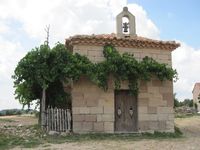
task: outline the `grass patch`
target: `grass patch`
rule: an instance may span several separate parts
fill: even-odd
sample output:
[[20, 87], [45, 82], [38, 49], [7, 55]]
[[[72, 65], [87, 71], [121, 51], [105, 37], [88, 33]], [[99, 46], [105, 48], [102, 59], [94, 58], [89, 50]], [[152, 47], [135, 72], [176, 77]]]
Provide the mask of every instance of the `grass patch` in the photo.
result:
[[0, 148], [1, 150], [8, 149], [18, 146], [22, 147], [31, 148], [35, 147], [40, 144], [41, 144], [43, 143], [39, 140], [41, 139], [33, 138], [35, 137], [25, 138], [19, 137], [10, 135], [0, 134]]
[[76, 134], [64, 136], [58, 136], [60, 135], [54, 136], [49, 136], [45, 137], [45, 140], [49, 143], [54, 143], [58, 144], [66, 142], [76, 142], [93, 141], [110, 140], [133, 140], [150, 139], [167, 139], [176, 138], [180, 138], [182, 137], [182, 133], [179, 128], [175, 127], [175, 132], [173, 133], [160, 132], [148, 133], [140, 133], [142, 134], [136, 133], [118, 134], [97, 133], [91, 134]]
[[188, 118], [196, 116], [200, 116], [200, 114], [193, 114], [191, 113], [187, 114], [183, 114], [177, 113], [179, 114], [175, 114], [175, 118]]
[[0, 122], [6, 122], [4, 123], [9, 122], [17, 122], [15, 120], [3, 118], [0, 118]]
[[175, 138], [180, 138], [184, 135], [183, 134], [179, 128], [177, 127], [173, 128], [175, 129], [175, 132], [174, 133], [160, 132], [154, 132], [153, 134], [149, 133], [145, 133], [143, 134], [144, 138], [146, 138], [150, 139], [148, 138], [153, 139], [160, 139]]

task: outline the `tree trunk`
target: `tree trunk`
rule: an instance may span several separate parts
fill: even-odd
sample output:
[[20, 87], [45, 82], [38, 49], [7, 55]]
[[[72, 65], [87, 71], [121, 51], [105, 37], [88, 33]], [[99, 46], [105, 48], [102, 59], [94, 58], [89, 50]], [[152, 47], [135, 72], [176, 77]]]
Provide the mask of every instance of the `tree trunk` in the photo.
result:
[[42, 106], [42, 100], [40, 98], [39, 103], [40, 103], [39, 106], [39, 114], [38, 123], [41, 127], [42, 124], [41, 123], [41, 118]]
[[46, 127], [46, 110], [45, 112], [46, 106], [46, 90], [47, 89], [43, 88], [42, 95], [41, 109], [41, 125], [42, 129], [45, 129]]

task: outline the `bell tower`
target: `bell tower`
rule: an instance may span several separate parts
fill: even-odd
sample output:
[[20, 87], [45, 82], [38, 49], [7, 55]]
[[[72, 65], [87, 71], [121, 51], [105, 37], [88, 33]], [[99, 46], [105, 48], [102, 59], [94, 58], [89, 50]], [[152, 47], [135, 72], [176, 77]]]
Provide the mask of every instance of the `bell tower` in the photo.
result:
[[135, 16], [128, 11], [128, 7], [124, 7], [122, 12], [121, 13], [117, 15], [116, 20], [117, 36], [120, 37], [135, 37], [136, 35], [135, 17]]

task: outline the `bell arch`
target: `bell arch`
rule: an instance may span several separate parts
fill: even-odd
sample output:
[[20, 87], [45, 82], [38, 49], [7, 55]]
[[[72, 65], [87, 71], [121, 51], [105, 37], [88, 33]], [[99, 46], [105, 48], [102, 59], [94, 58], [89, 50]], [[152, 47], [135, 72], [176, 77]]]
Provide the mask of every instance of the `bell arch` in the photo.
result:
[[[116, 20], [117, 36], [120, 37], [132, 37], [136, 36], [136, 29], [135, 20], [135, 16], [129, 12], [127, 7], [124, 7], [122, 12], [121, 13], [117, 15]], [[125, 20], [127, 21], [124, 21]]]

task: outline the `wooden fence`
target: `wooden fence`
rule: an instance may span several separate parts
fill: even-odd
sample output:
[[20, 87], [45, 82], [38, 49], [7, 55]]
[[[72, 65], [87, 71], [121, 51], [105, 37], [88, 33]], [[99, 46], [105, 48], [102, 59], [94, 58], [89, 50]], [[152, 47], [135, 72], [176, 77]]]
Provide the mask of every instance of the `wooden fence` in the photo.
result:
[[48, 107], [46, 111], [46, 121], [47, 125], [46, 127], [47, 131], [52, 131], [65, 132], [71, 130], [71, 113], [70, 109], [64, 109], [54, 108]]

